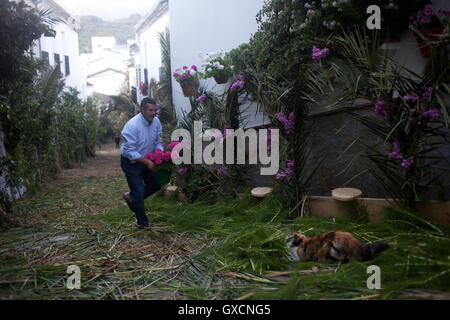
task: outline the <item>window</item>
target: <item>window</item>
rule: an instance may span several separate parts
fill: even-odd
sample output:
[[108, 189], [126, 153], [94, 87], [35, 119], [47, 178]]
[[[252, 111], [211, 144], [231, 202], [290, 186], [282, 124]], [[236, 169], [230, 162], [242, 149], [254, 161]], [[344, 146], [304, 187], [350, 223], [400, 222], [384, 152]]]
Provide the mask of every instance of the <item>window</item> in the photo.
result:
[[45, 65], [47, 68], [50, 64], [49, 59], [49, 53], [45, 51], [42, 51], [41, 54], [41, 58], [42, 58]]
[[68, 56], [65, 56], [65, 74], [66, 76], [70, 75], [70, 71], [69, 58]]
[[54, 58], [55, 64], [62, 62], [60, 60], [60, 55], [56, 53], [54, 53]]
[[136, 87], [132, 87], [131, 90], [132, 101], [137, 104], [137, 91]]
[[54, 56], [55, 68], [57, 64], [62, 62], [60, 60], [60, 55], [56, 53], [54, 53]]
[[147, 83], [148, 83], [148, 69], [146, 68], [144, 68], [144, 82]]

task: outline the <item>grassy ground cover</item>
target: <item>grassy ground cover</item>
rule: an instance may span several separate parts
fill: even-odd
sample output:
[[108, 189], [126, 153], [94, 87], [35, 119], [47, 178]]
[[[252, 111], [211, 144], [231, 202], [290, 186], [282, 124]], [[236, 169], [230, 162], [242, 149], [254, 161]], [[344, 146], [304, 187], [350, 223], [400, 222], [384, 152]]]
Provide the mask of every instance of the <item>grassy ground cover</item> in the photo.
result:
[[[67, 176], [45, 187], [37, 194], [16, 204], [15, 208], [18, 215], [17, 225], [2, 232], [0, 236], [0, 297], [4, 299], [255, 299], [350, 299], [449, 298], [450, 268], [450, 240], [448, 230], [433, 225], [412, 214], [389, 209], [387, 220], [371, 224], [355, 222], [347, 218], [290, 217], [281, 200], [274, 196], [260, 202], [248, 195], [241, 199], [219, 201], [215, 203], [198, 201], [190, 205], [166, 198], [160, 193], [146, 200], [152, 226], [152, 230], [138, 230], [135, 226], [135, 218], [121, 199], [122, 192], [127, 189], [125, 178], [120, 173], [108, 176]], [[391, 243], [392, 247], [370, 262], [351, 261], [337, 269], [335, 265], [321, 263], [301, 262], [293, 263], [288, 261], [284, 242], [287, 233], [300, 229], [309, 237], [330, 230], [348, 231], [364, 242], [383, 240]], [[380, 265], [382, 290], [369, 290], [366, 285], [368, 265]], [[72, 264], [81, 268], [81, 290], [66, 290], [67, 268]]]

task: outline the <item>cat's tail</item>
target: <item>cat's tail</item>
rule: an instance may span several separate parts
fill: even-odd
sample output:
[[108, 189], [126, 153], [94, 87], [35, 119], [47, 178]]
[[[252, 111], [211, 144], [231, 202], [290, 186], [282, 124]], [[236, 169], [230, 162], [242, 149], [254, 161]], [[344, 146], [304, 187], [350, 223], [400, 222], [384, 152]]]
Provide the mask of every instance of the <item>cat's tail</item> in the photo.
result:
[[381, 241], [377, 241], [377, 242], [370, 243], [366, 245], [365, 245], [362, 257], [363, 259], [361, 260], [366, 261], [371, 260], [375, 258], [378, 254], [387, 249], [390, 247], [387, 243]]

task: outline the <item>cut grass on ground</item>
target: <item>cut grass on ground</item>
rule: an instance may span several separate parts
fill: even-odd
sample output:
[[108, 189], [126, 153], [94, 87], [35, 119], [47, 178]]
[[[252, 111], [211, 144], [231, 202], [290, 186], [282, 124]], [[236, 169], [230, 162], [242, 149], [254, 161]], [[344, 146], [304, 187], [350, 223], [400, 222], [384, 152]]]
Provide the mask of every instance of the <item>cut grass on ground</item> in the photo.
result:
[[[186, 204], [165, 198], [159, 193], [146, 200], [146, 206], [152, 210], [148, 215], [152, 226], [151, 230], [137, 230], [134, 216], [121, 199], [122, 192], [128, 189], [123, 175], [111, 176], [70, 176], [47, 185], [37, 194], [15, 204], [18, 225], [0, 233], [0, 298], [7, 299], [250, 299], [378, 299], [449, 297], [450, 269], [450, 241], [448, 231], [433, 225], [415, 215], [387, 208], [388, 220], [370, 224], [354, 222], [344, 218], [322, 218], [316, 217], [288, 218], [281, 201], [274, 196], [259, 202], [247, 194], [244, 198], [211, 203], [198, 201], [192, 204]], [[331, 230], [349, 231], [364, 242], [383, 240], [391, 244], [390, 248], [372, 261], [362, 263], [353, 261], [343, 265], [335, 272], [336, 265], [310, 262], [288, 262], [284, 239], [288, 233], [299, 229], [310, 237]], [[66, 270], [72, 264], [81, 268], [81, 290], [67, 290], [66, 285], [68, 277]], [[378, 265], [381, 269], [381, 290], [369, 290], [366, 285], [369, 265]]]

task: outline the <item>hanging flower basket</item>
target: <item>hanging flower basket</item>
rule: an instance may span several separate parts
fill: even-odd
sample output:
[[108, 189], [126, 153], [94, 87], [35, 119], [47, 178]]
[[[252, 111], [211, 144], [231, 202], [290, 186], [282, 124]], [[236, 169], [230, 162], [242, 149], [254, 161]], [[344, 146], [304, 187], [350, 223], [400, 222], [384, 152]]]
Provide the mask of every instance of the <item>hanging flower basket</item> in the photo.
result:
[[194, 94], [194, 84], [192, 83], [188, 83], [182, 84], [184, 83], [180, 83], [180, 85], [182, 89], [183, 93], [185, 97], [192, 97]]
[[429, 44], [421, 37], [421, 35], [430, 41], [438, 41], [444, 29], [443, 27], [432, 27], [434, 28], [422, 29], [419, 30], [421, 34], [420, 36], [418, 33], [414, 32], [414, 36], [415, 36], [423, 57], [426, 58], [430, 58], [431, 56], [431, 48]]
[[223, 84], [227, 83], [229, 78], [228, 76], [224, 76], [220, 77], [218, 76], [214, 76], [214, 78], [217, 84]]

